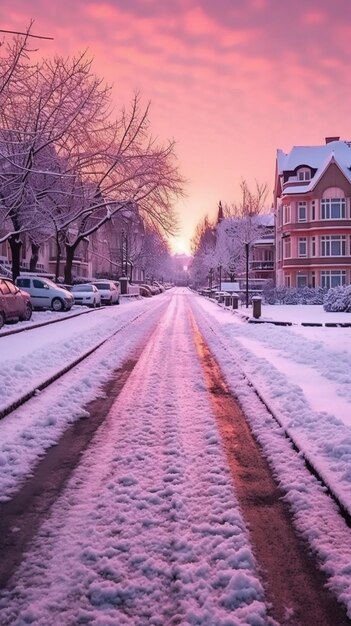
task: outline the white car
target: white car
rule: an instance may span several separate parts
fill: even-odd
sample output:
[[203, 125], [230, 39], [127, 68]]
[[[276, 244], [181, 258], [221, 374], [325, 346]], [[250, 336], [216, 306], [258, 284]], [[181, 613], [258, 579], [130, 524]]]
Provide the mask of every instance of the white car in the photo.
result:
[[80, 305], [84, 305], [95, 308], [96, 307], [100, 307], [101, 303], [101, 296], [99, 291], [95, 285], [91, 284], [78, 284], [72, 286], [71, 291], [74, 298], [75, 304]]
[[99, 281], [94, 281], [94, 285], [96, 286], [100, 293], [101, 299], [101, 304], [108, 304], [110, 305], [115, 304], [119, 304], [119, 299], [120, 291], [118, 286], [113, 281], [107, 280], [103, 280]]
[[50, 279], [38, 276], [30, 276], [20, 276], [16, 278], [16, 285], [22, 290], [27, 292], [31, 297], [31, 301], [33, 308], [45, 309], [50, 308], [54, 311], [61, 311], [70, 310], [74, 303], [73, 295], [66, 289], [55, 283]]

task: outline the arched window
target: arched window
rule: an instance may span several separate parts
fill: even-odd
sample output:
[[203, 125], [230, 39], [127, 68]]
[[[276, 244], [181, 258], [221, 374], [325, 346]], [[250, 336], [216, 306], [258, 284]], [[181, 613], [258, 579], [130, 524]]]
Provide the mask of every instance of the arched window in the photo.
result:
[[300, 168], [297, 172], [297, 177], [298, 181], [309, 181], [311, 178], [311, 172], [309, 168], [303, 167], [305, 168]]
[[332, 187], [325, 190], [321, 201], [321, 219], [325, 220], [346, 219], [346, 201], [344, 193], [342, 189], [336, 187]]

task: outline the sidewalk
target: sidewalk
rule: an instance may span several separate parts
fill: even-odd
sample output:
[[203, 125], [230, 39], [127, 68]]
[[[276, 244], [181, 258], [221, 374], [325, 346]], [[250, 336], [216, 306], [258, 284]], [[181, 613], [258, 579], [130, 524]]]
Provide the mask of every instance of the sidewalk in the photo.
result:
[[321, 305], [264, 305], [263, 303], [261, 316], [258, 320], [252, 317], [252, 305], [247, 308], [243, 306], [233, 312], [240, 317], [248, 322], [257, 324], [266, 323], [282, 326], [300, 325], [304, 326], [323, 327], [351, 327], [351, 313], [337, 312], [326, 312]]

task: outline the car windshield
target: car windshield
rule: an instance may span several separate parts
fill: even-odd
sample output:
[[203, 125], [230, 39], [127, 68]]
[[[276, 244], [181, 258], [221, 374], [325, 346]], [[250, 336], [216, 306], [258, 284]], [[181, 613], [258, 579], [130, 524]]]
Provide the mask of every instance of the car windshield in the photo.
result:
[[110, 290], [110, 285], [107, 283], [95, 283], [95, 285], [98, 289], [103, 290]]
[[72, 287], [72, 291], [79, 292], [89, 292], [93, 291], [93, 289], [92, 285], [75, 285]]

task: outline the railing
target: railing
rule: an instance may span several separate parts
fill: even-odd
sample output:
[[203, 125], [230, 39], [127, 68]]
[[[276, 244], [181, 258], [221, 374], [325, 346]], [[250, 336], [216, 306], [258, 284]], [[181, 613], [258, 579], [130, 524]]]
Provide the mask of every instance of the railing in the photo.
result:
[[250, 269], [253, 270], [267, 270], [272, 271], [274, 268], [274, 261], [251, 261], [250, 264]]

